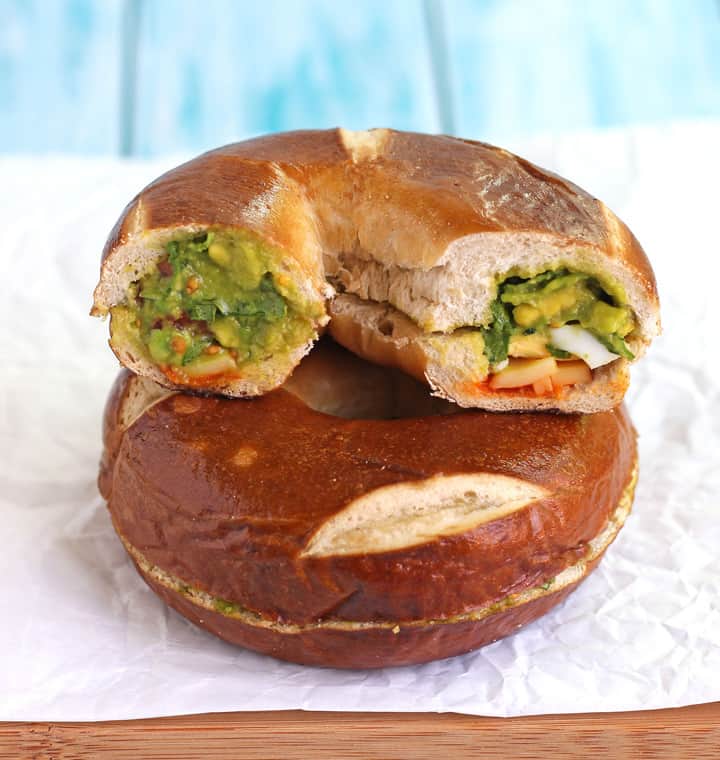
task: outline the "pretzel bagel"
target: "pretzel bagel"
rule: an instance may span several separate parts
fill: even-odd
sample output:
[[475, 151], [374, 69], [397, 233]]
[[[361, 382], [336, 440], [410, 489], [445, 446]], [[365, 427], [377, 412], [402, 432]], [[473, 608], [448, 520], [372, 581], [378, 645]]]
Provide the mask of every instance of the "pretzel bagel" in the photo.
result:
[[595, 412], [618, 405], [628, 385], [627, 364], [642, 355], [659, 329], [659, 308], [653, 272], [643, 250], [626, 226], [600, 202], [576, 186], [500, 148], [466, 140], [381, 129], [355, 133], [337, 129], [274, 134], [213, 150], [163, 175], [138, 194], [124, 210], [106, 244], [92, 313], [111, 316], [111, 347], [125, 366], [167, 387], [241, 396], [260, 395], [281, 385], [327, 326], [337, 341], [367, 359], [402, 369], [429, 384], [436, 394], [467, 407]]
[[256, 399], [240, 400], [175, 393], [125, 371], [117, 380], [106, 407], [100, 487], [118, 533], [143, 578], [170, 605], [198, 625], [231, 642], [280, 658], [306, 664], [358, 668], [417, 663], [469, 651], [513, 632], [560, 602], [594, 567], [630, 512], [636, 474], [635, 432], [623, 407], [594, 415], [493, 414], [474, 410], [455, 412], [405, 376], [364, 363], [333, 346], [321, 345], [302, 363], [287, 386]]

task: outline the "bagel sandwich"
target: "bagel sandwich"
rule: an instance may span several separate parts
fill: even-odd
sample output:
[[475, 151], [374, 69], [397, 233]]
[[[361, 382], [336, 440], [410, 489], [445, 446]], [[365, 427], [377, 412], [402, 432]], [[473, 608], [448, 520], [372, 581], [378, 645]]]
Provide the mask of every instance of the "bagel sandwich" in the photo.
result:
[[124, 365], [166, 387], [192, 389], [232, 396], [257, 396], [281, 385], [326, 328], [339, 343], [366, 359], [399, 368], [430, 385], [433, 392], [462, 406], [499, 410], [602, 411], [620, 404], [628, 383], [628, 365], [641, 356], [660, 329], [657, 289], [650, 263], [632, 233], [605, 205], [571, 183], [500, 148], [461, 139], [380, 129], [357, 133], [339, 130], [278, 133], [211, 151], [167, 173], [145, 188], [125, 209], [106, 244], [92, 313], [111, 316], [111, 346]]
[[346, 668], [368, 668], [417, 663], [464, 653], [515, 632], [561, 602], [596, 566], [630, 513], [637, 472], [636, 435], [624, 407], [592, 415], [505, 414], [462, 409], [438, 399], [403, 373], [377, 368], [324, 342], [304, 360], [288, 385], [255, 399], [241, 400], [176, 392], [124, 370], [112, 391], [106, 409], [100, 487], [120, 539], [144, 580], [164, 601], [194, 623], [232, 643], [295, 663]]

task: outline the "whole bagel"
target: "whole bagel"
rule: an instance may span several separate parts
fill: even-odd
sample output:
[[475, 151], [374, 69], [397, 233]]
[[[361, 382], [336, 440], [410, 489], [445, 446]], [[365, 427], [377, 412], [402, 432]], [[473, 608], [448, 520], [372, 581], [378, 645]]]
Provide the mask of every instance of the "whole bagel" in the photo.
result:
[[[660, 328], [655, 276], [643, 251], [627, 227], [599, 201], [571, 183], [497, 147], [455, 138], [379, 129], [366, 132], [338, 130], [294, 132], [267, 136], [213, 150], [163, 175], [143, 190], [125, 209], [105, 245], [100, 281], [95, 291], [93, 314], [112, 313], [111, 345], [123, 365], [170, 388], [193, 388], [235, 396], [259, 395], [282, 384], [327, 324], [336, 340], [365, 358], [402, 369], [429, 384], [436, 394], [466, 407], [594, 412], [618, 405], [628, 385], [627, 361], [642, 354]], [[549, 271], [583, 273], [601, 301], [627, 311], [621, 344], [588, 371], [566, 383], [516, 384], [488, 382], [502, 368], [508, 345], [498, 352], [488, 349], [488, 331], [501, 322], [493, 308], [503, 283], [517, 274], [530, 279]], [[235, 265], [247, 256], [247, 270], [236, 271], [238, 296], [210, 281], [210, 268]], [[206, 277], [192, 270], [178, 245], [186, 246], [203, 259]], [[510, 357], [535, 357], [539, 348], [525, 343], [511, 350]], [[147, 304], [161, 304], [174, 285], [164, 311], [143, 310]], [[548, 311], [544, 323], [570, 316]]]
[[[349, 668], [365, 668], [416, 663], [463, 653], [507, 635], [546, 612], [569, 594], [592, 570], [625, 521], [631, 507], [637, 467], [635, 433], [624, 407], [594, 415], [493, 414], [477, 411], [454, 412], [406, 377], [364, 364], [332, 346], [321, 346], [305, 360], [289, 385], [255, 400], [234, 400], [176, 394], [124, 371], [112, 390], [106, 409], [100, 487], [118, 534], [143, 578], [166, 602], [196, 624], [235, 644], [298, 663]], [[311, 408], [301, 396], [316, 407], [332, 408], [333, 415]]]

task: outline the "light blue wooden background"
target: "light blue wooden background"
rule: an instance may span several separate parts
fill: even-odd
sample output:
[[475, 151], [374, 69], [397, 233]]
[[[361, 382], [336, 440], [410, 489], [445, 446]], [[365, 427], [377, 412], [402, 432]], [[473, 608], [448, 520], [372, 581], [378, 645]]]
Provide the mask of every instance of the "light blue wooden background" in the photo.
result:
[[442, 131], [499, 142], [531, 133], [720, 115], [720, 0], [270, 0], [0, 0], [0, 152], [147, 155], [193, 152], [261, 132], [338, 124], [352, 128], [382, 125], [430, 131]]

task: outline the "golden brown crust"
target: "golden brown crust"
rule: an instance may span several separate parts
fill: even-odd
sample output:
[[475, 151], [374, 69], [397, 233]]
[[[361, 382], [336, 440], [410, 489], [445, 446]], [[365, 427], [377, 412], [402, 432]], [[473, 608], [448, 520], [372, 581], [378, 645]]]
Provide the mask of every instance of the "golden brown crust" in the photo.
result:
[[[214, 226], [239, 227], [252, 230], [285, 249], [291, 257], [306, 252], [299, 233], [308, 234], [306, 212], [303, 207], [304, 191], [310, 176], [316, 176], [347, 161], [349, 157], [337, 130], [309, 130], [257, 138], [212, 150], [167, 172], [148, 185], [124, 209], [103, 250], [103, 262], [133, 235], [158, 229], [194, 226]], [[307, 268], [316, 270], [317, 264], [313, 260]]]
[[[639, 356], [659, 330], [658, 301], [653, 272], [644, 252], [628, 228], [599, 201], [571, 183], [499, 148], [457, 138], [382, 130], [355, 133], [329, 130], [292, 132], [263, 137], [211, 151], [171, 171], [149, 185], [126, 208], [106, 244], [93, 313], [102, 314], [124, 297], [124, 286], [149, 266], [173, 232], [211, 227], [240, 228], [251, 231], [281, 252], [301, 290], [318, 305], [333, 294], [326, 281], [365, 300], [387, 301], [418, 324], [424, 332], [450, 332], [459, 326], [487, 324], [496, 288], [495, 278], [515, 266], [539, 271], [562, 263], [595, 273], [604, 272], [626, 292], [640, 324], [630, 343]], [[284, 363], [242, 383], [209, 383], [206, 389], [229, 395], [253, 395], [278, 386], [309, 348], [309, 344], [294, 351]], [[115, 349], [122, 363], [167, 385], [175, 386], [132, 352]], [[493, 409], [490, 395], [459, 395], [444, 384], [438, 392], [462, 403]], [[519, 407], [544, 408], [548, 404], [525, 402]], [[418, 356], [409, 356], [406, 364], [417, 368]], [[603, 395], [617, 403], [622, 396]]]
[[[342, 419], [314, 411], [283, 389], [249, 402], [175, 395], [158, 400], [123, 429], [121, 416], [138, 378], [126, 375], [118, 382], [108, 403], [101, 487], [118, 534], [148, 563], [206, 593], [279, 623], [306, 625], [326, 620], [407, 623], [458, 616], [544, 583], [585, 559], [631, 485], [636, 457], [635, 434], [624, 408], [590, 416], [465, 412], [449, 415], [395, 419]], [[394, 531], [394, 547], [378, 550], [366, 540], [363, 551], [342, 549], [357, 544], [357, 531]], [[223, 628], [221, 635], [243, 641], [242, 624]], [[492, 496], [482, 495], [487, 480], [490, 493], [507, 493], [496, 507]], [[435, 501], [429, 510], [420, 506], [429, 493]]]

